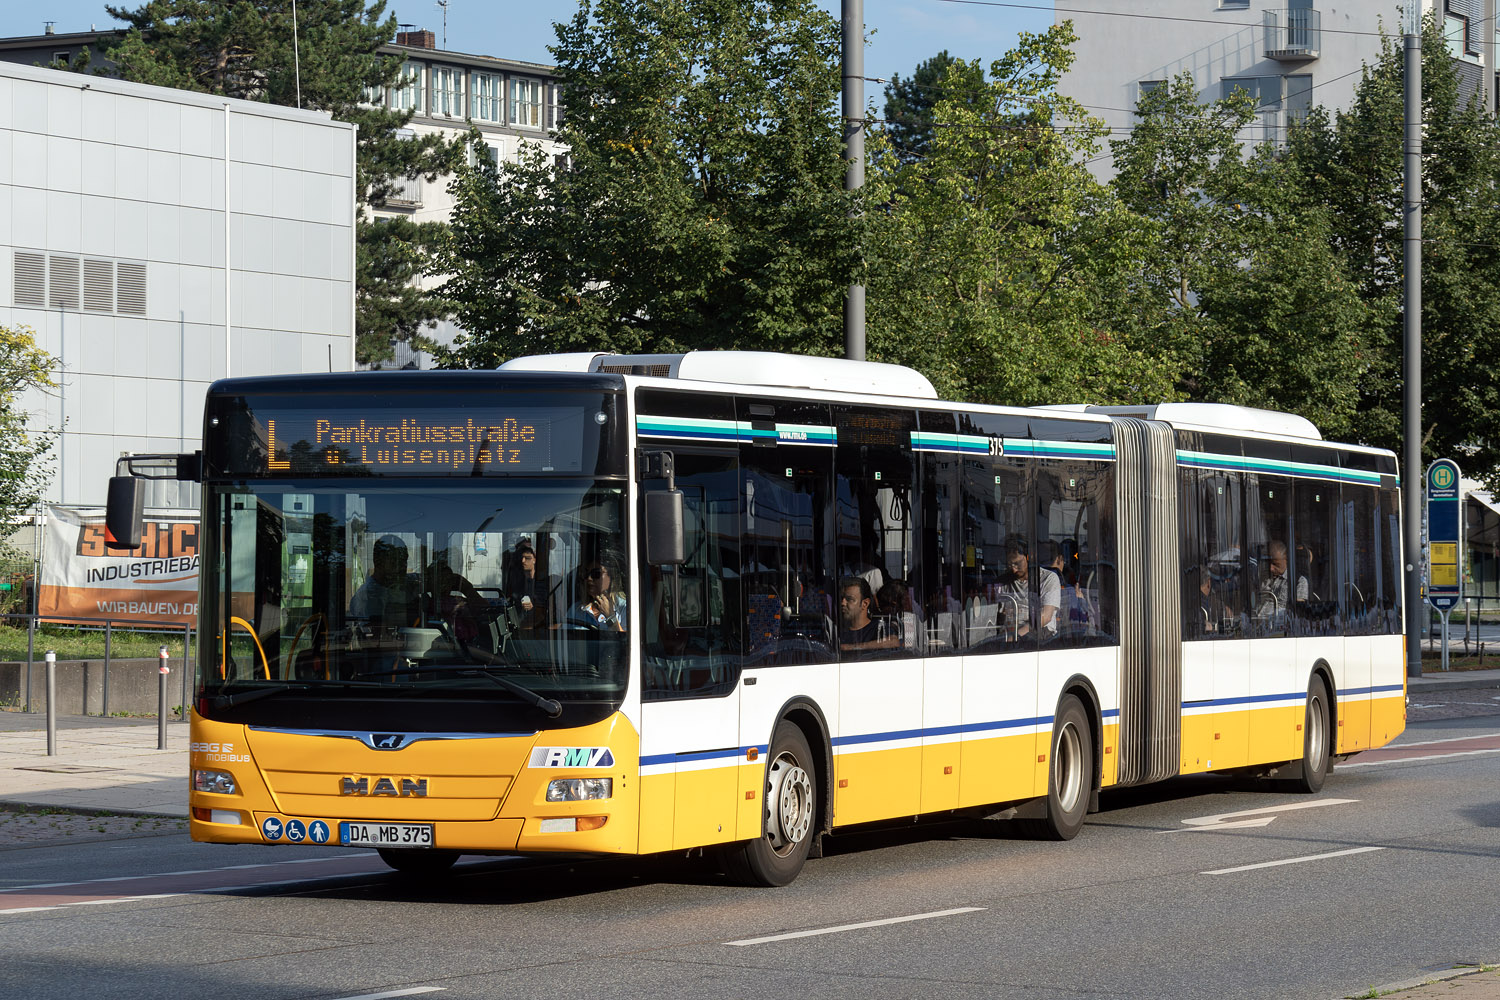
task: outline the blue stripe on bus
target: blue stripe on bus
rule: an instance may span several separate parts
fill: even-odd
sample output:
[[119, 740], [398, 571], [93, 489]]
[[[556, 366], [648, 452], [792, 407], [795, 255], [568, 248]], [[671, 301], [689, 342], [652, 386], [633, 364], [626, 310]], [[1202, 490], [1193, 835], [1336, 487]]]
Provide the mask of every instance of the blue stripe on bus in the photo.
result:
[[[1263, 703], [1275, 701], [1288, 701], [1306, 699], [1306, 691], [1299, 691], [1290, 693], [1235, 697], [1219, 699], [1208, 699], [1181, 703], [1184, 709], [1194, 709]], [[1404, 688], [1399, 684], [1357, 688], [1348, 688], [1338, 691], [1337, 698], [1346, 698], [1361, 695], [1400, 691]]]

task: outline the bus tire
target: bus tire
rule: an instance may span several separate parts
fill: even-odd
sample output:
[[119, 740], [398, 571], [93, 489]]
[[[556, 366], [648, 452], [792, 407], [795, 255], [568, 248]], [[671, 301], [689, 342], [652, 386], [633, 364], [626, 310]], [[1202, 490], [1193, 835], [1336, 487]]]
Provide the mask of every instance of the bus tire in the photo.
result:
[[1311, 794], [1321, 790], [1329, 773], [1332, 769], [1329, 750], [1330, 710], [1326, 684], [1320, 676], [1314, 676], [1309, 686], [1305, 711], [1303, 751], [1300, 772], [1292, 781], [1295, 790]]
[[448, 872], [458, 859], [459, 853], [455, 851], [426, 849], [377, 848], [378, 854], [388, 866], [402, 874], [427, 877], [438, 877]]
[[1078, 698], [1070, 693], [1060, 700], [1055, 718], [1050, 743], [1048, 787], [1044, 818], [1018, 820], [1021, 832], [1035, 839], [1069, 840], [1076, 836], [1083, 826], [1094, 790], [1093, 761], [1093, 737], [1087, 714]]
[[783, 886], [792, 882], [802, 869], [814, 837], [818, 810], [818, 781], [817, 768], [809, 745], [801, 729], [789, 721], [783, 720], [776, 727], [767, 757], [764, 786], [763, 834], [757, 839], [731, 846], [724, 855], [726, 874], [742, 884], [768, 887]]

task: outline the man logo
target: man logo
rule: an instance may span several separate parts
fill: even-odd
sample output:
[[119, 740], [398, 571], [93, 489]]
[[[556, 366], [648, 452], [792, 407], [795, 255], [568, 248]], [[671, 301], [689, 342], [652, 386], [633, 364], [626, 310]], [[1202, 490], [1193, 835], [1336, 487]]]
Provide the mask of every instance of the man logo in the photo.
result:
[[533, 749], [530, 759], [530, 766], [536, 768], [607, 768], [614, 766], [614, 759], [608, 747], [538, 747]]
[[371, 734], [371, 742], [374, 749], [389, 750], [400, 749], [404, 739], [403, 734]]
[[372, 788], [369, 777], [360, 777], [346, 776], [341, 779], [340, 795], [407, 797], [426, 797], [428, 790], [428, 778], [407, 779], [401, 778], [399, 789], [391, 777], [380, 777], [376, 779]]

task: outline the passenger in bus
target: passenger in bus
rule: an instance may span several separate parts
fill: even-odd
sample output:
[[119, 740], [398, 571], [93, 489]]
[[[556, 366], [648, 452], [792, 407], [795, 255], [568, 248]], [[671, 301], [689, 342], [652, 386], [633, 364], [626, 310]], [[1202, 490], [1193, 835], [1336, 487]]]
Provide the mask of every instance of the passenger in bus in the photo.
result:
[[441, 624], [451, 627], [454, 637], [460, 645], [466, 646], [479, 640], [489, 622], [488, 603], [468, 580], [449, 566], [447, 553], [441, 553], [427, 567], [423, 574], [422, 621], [430, 626]]
[[387, 534], [377, 539], [373, 546], [371, 574], [352, 597], [349, 609], [350, 617], [363, 620], [372, 626], [405, 627], [413, 624], [417, 616], [420, 582], [407, 573], [408, 548], [398, 536]]
[[883, 620], [886, 624], [886, 634], [896, 638], [898, 646], [919, 651], [920, 641], [925, 632], [920, 619], [912, 605], [908, 588], [902, 581], [891, 579], [879, 590], [877, 597]]
[[879, 634], [879, 629], [870, 612], [873, 604], [873, 595], [868, 582], [861, 576], [846, 576], [840, 582], [840, 618], [839, 643], [842, 651], [855, 652], [893, 648], [897, 645], [896, 638], [889, 636], [882, 638]]
[[1190, 570], [1187, 592], [1196, 591], [1198, 596], [1196, 614], [1189, 614], [1187, 625], [1189, 638], [1210, 634], [1226, 634], [1234, 631], [1234, 622], [1221, 595], [1213, 588], [1213, 577], [1206, 567], [1200, 565]]
[[[1269, 543], [1266, 574], [1260, 585], [1255, 614], [1256, 619], [1278, 628], [1288, 609], [1288, 550], [1284, 541], [1274, 540]], [[1308, 593], [1308, 582], [1306, 577], [1299, 574], [1296, 581], [1293, 597], [1298, 602], [1306, 602]]]
[[575, 593], [582, 594], [582, 599], [569, 610], [567, 621], [570, 626], [607, 631], [626, 631], [626, 599], [623, 593], [615, 589], [611, 568], [601, 560], [589, 560], [580, 565], [577, 576]]
[[517, 628], [530, 629], [540, 627], [546, 623], [549, 598], [555, 587], [554, 578], [537, 575], [537, 555], [529, 539], [524, 539], [515, 546], [506, 593], [514, 613], [513, 620]]
[[[1044, 642], [1056, 637], [1058, 629], [1058, 614], [1061, 604], [1061, 587], [1059, 577], [1053, 572], [1043, 572], [1038, 576], [1039, 592], [1030, 591], [1029, 555], [1025, 539], [1018, 536], [1008, 540], [1006, 547], [1006, 561], [1008, 571], [1001, 584], [1002, 608], [1009, 618], [1008, 632], [1017, 638], [1032, 634], [1034, 628]], [[1033, 607], [1037, 612], [1033, 618]]]

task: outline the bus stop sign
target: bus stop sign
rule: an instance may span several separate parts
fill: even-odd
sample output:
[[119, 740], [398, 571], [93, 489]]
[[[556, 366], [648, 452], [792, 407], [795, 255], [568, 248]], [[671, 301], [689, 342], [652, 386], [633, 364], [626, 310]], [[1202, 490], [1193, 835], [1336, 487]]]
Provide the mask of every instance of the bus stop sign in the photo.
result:
[[1453, 460], [1441, 459], [1432, 463], [1427, 472], [1427, 511], [1429, 554], [1429, 599], [1432, 605], [1445, 612], [1450, 611], [1461, 599], [1462, 566], [1460, 470]]

